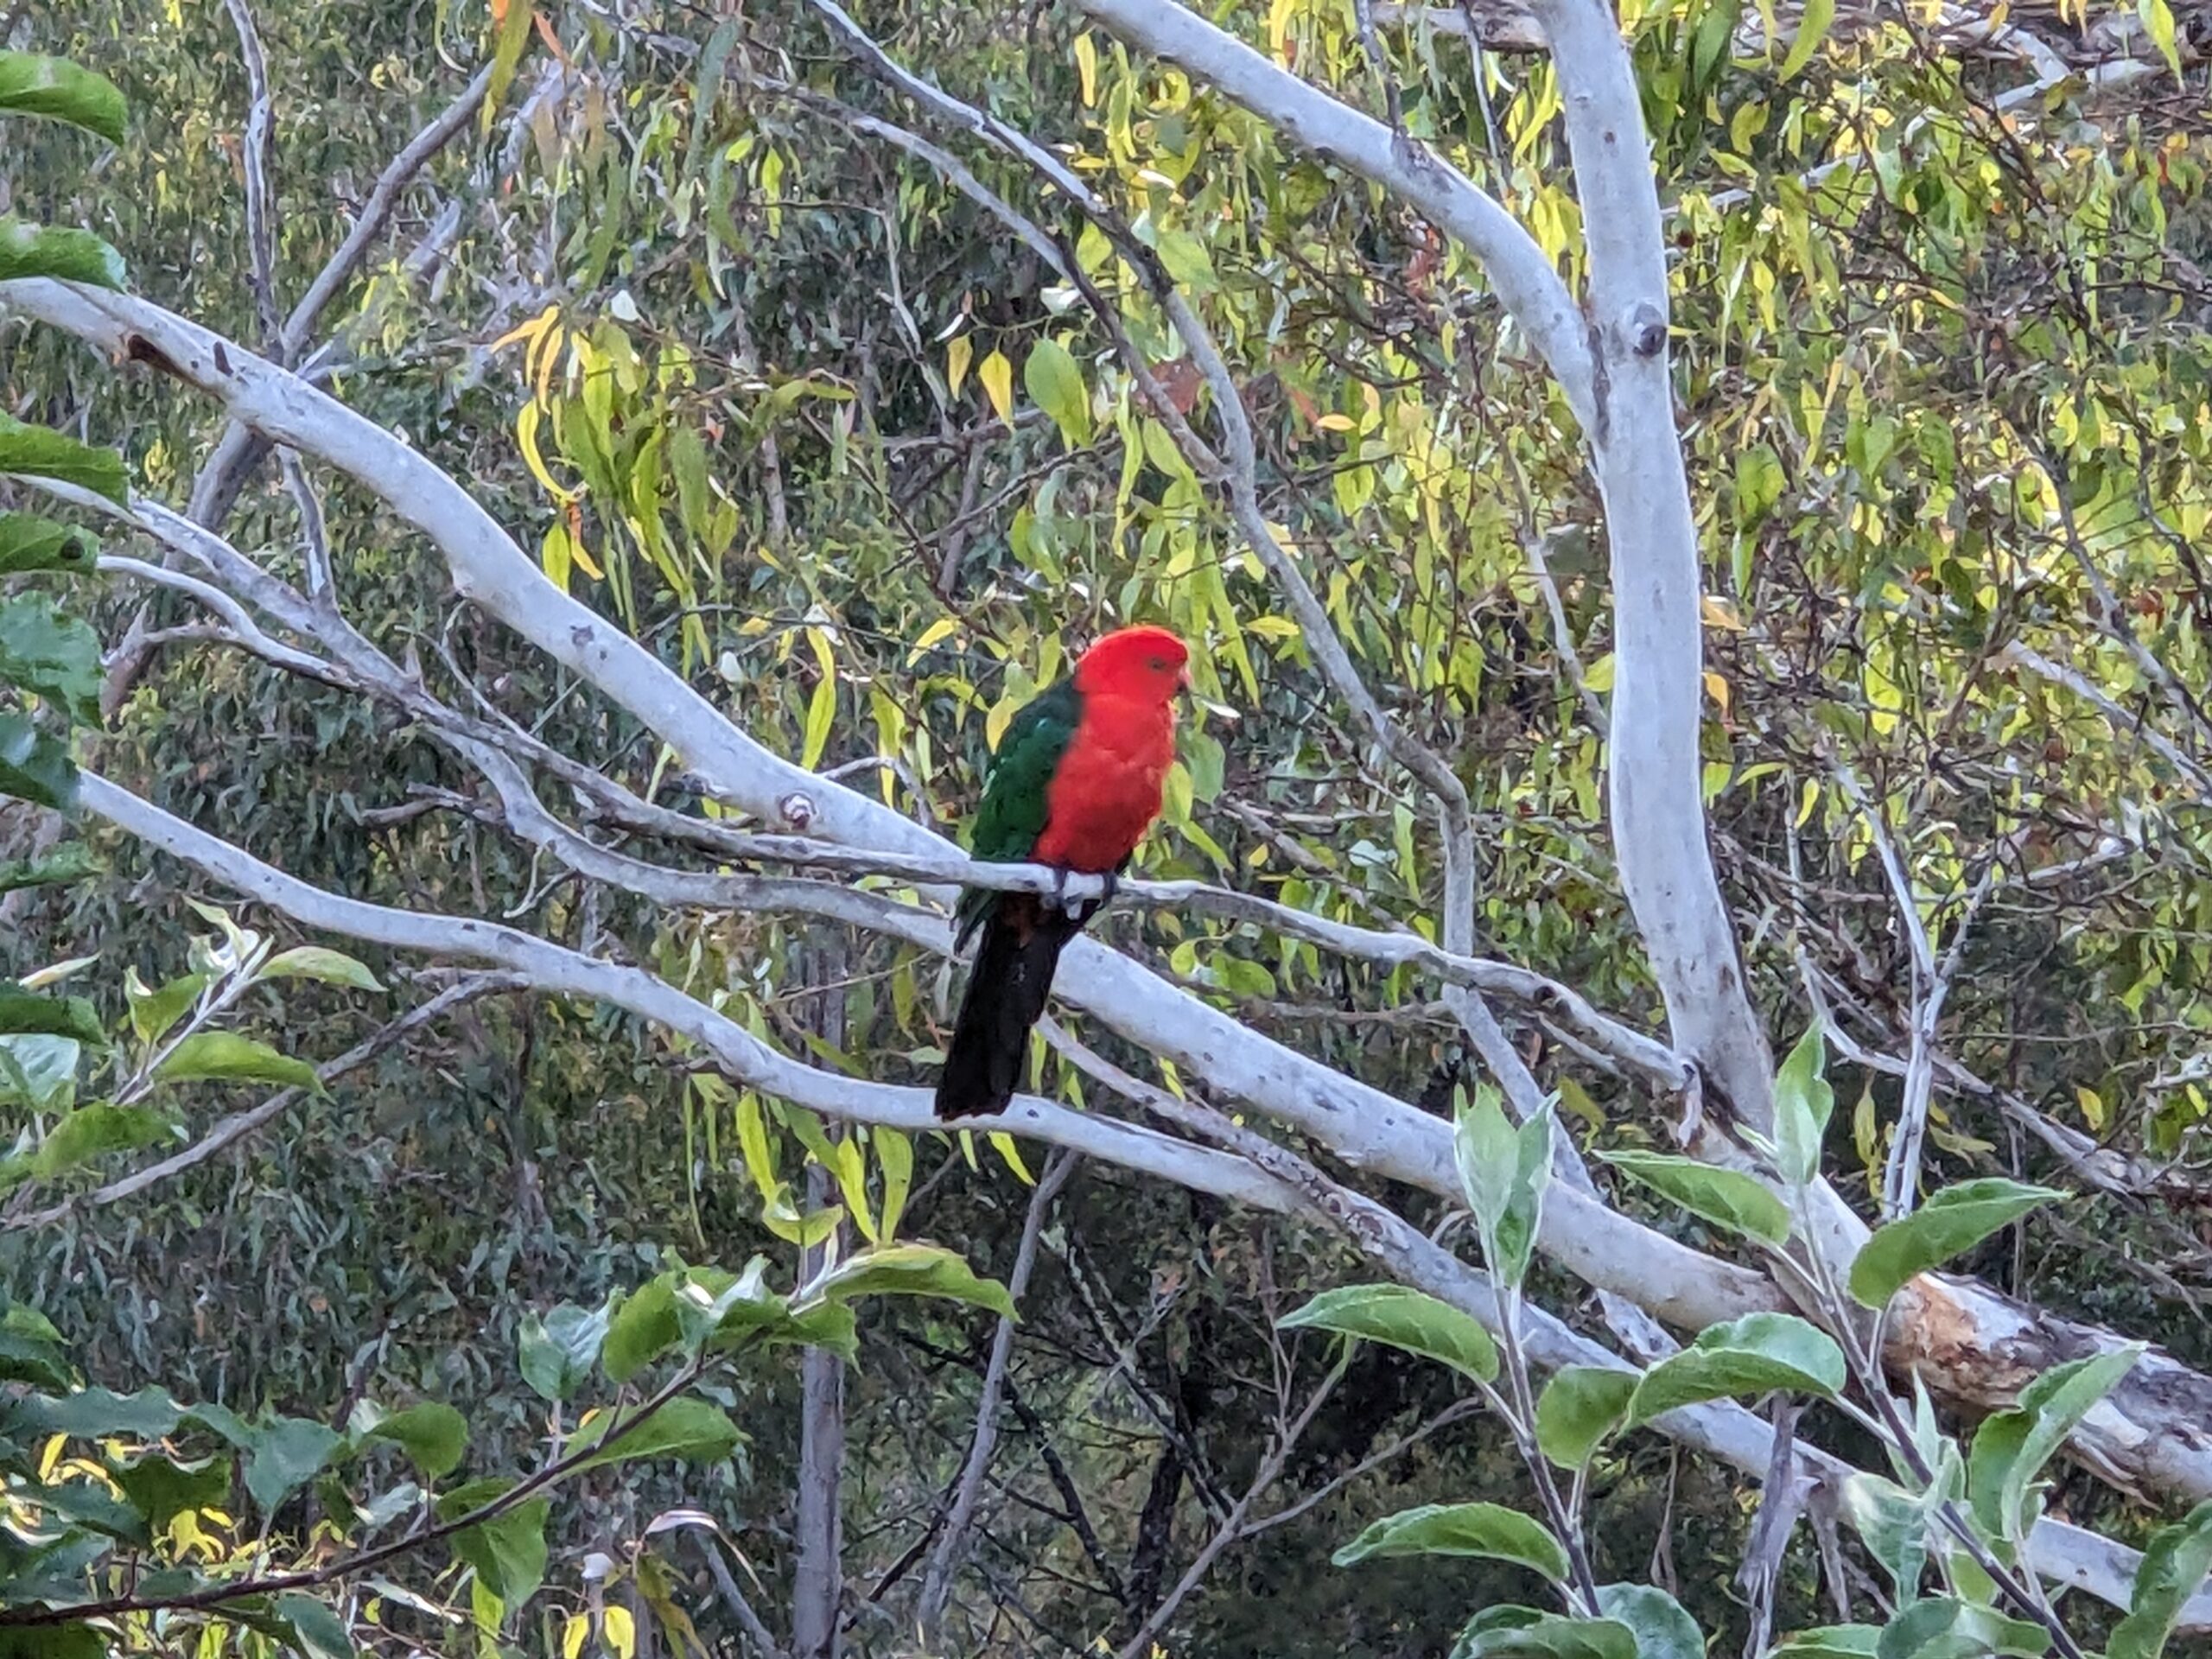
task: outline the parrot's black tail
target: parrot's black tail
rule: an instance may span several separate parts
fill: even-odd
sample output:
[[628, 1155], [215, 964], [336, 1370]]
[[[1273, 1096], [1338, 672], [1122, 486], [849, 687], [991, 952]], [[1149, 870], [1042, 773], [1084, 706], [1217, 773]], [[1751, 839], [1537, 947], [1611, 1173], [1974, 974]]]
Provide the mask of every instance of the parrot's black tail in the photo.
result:
[[984, 925], [935, 1096], [935, 1113], [942, 1120], [996, 1113], [1007, 1108], [1017, 1087], [1027, 1052], [1028, 1036], [1046, 1007], [1058, 962], [1065, 945], [1082, 927], [1082, 920], [1033, 893], [1007, 893], [999, 895]]

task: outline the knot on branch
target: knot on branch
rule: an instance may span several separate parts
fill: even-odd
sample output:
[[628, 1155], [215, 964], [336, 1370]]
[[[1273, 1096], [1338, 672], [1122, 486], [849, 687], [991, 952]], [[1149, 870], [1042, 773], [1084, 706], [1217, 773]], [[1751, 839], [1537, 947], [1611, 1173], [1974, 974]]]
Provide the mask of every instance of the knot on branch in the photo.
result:
[[1668, 334], [1666, 321], [1658, 307], [1648, 301], [1639, 302], [1630, 308], [1624, 321], [1624, 334], [1630, 348], [1637, 356], [1646, 359], [1656, 357], [1665, 348]]
[[810, 796], [801, 791], [792, 791], [781, 798], [778, 804], [778, 810], [784, 822], [794, 831], [804, 832], [810, 827], [817, 816], [817, 806]]

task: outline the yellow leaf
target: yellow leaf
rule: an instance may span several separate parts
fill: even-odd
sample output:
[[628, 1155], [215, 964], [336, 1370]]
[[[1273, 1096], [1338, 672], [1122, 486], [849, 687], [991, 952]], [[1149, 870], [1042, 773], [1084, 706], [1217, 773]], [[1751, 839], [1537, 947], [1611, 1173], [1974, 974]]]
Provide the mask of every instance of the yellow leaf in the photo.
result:
[[601, 1632], [606, 1643], [619, 1659], [634, 1659], [636, 1649], [636, 1635], [634, 1618], [627, 1608], [616, 1605], [609, 1605], [601, 1610]]
[[809, 626], [805, 632], [820, 669], [820, 677], [810, 701], [801, 761], [802, 767], [811, 771], [817, 764], [827, 745], [834, 722], [836, 705], [836, 677], [835, 659], [828, 632], [820, 626]]
[[990, 1143], [1016, 1177], [1026, 1185], [1035, 1186], [1035, 1179], [1023, 1161], [1013, 1136], [1004, 1132], [994, 1131], [989, 1135]]
[[1586, 665], [1585, 675], [1585, 686], [1593, 693], [1604, 693], [1611, 690], [1614, 682], [1615, 663], [1612, 654], [1608, 652]]
[[849, 1137], [836, 1145], [836, 1160], [833, 1170], [850, 1216], [872, 1246], [882, 1243], [867, 1198], [865, 1154], [857, 1139]]
[[877, 1127], [869, 1130], [869, 1139], [883, 1173], [883, 1185], [880, 1230], [885, 1243], [893, 1240], [911, 1188], [913, 1163], [912, 1146], [906, 1135], [889, 1128]]
[[569, 591], [574, 546], [565, 523], [556, 522], [546, 531], [541, 548], [541, 563], [549, 579], [565, 594]]
[[556, 502], [566, 505], [580, 499], [581, 492], [564, 488], [554, 480], [542, 454], [537, 437], [541, 419], [541, 408], [536, 402], [523, 405], [517, 417], [516, 434], [518, 445], [532, 475]]
[[571, 556], [576, 566], [594, 581], [604, 581], [604, 571], [590, 555], [581, 541], [572, 539], [570, 550]]
[[1713, 671], [1707, 669], [1702, 675], [1704, 688], [1718, 707], [1724, 718], [1729, 714], [1731, 692], [1729, 685], [1723, 677]]
[[1708, 594], [1702, 597], [1700, 606], [1701, 616], [1707, 626], [1727, 632], [1744, 632], [1745, 625], [1732, 601], [1726, 599]]
[[958, 397], [973, 358], [973, 337], [964, 334], [952, 340], [947, 349], [947, 368], [949, 393], [953, 398]]
[[782, 1185], [775, 1171], [773, 1157], [767, 1139], [766, 1122], [757, 1095], [748, 1092], [740, 1097], [737, 1111], [740, 1141], [747, 1169], [764, 1203], [772, 1203], [780, 1196]]
[[1001, 422], [1011, 425], [1013, 411], [1012, 394], [1013, 373], [1010, 363], [1001, 352], [995, 350], [980, 365], [977, 375], [995, 412]]
[[2103, 1131], [2107, 1119], [2106, 1108], [2098, 1092], [2085, 1086], [2077, 1086], [2076, 1092], [2077, 1102], [2092, 1132], [2100, 1134]]
[[911, 649], [907, 661], [909, 667], [918, 662], [929, 649], [957, 631], [960, 620], [953, 616], [944, 616], [932, 622], [917, 639]]
[[1821, 790], [1817, 780], [1808, 779], [1802, 786], [1799, 808], [1796, 820], [1796, 827], [1802, 828], [1809, 818], [1819, 799]]
[[561, 1643], [563, 1659], [578, 1659], [589, 1633], [589, 1621], [585, 1615], [571, 1614], [566, 1617]]
[[1086, 108], [1094, 105], [1096, 100], [1096, 79], [1097, 60], [1096, 45], [1090, 34], [1086, 31], [1077, 35], [1074, 44], [1074, 51], [1079, 74], [1082, 100]]
[[496, 352], [519, 341], [533, 341], [554, 323], [560, 313], [557, 304], [550, 304], [537, 316], [519, 324], [493, 341], [488, 349]]
[[1320, 429], [1333, 432], [1343, 432], [1355, 430], [1355, 423], [1351, 418], [1338, 412], [1333, 412], [1319, 416], [1316, 423]]

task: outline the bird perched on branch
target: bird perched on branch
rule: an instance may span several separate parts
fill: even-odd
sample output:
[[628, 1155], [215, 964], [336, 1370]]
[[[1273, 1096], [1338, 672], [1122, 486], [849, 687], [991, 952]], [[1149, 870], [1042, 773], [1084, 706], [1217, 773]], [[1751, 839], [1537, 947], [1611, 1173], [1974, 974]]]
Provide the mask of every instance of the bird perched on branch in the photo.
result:
[[[1046, 689], [1014, 715], [991, 761], [969, 848], [975, 859], [1000, 862], [1034, 862], [1106, 878], [1107, 893], [1161, 809], [1164, 782], [1174, 759], [1174, 702], [1188, 684], [1188, 650], [1173, 633], [1155, 626], [1135, 626], [1105, 635], [1079, 658], [1070, 677]], [[982, 935], [935, 1096], [936, 1115], [945, 1119], [1001, 1111], [1015, 1090], [1031, 1031], [1045, 1008], [1060, 952], [1107, 899], [1066, 905], [1056, 895], [969, 888], [957, 910], [960, 948], [980, 930]]]

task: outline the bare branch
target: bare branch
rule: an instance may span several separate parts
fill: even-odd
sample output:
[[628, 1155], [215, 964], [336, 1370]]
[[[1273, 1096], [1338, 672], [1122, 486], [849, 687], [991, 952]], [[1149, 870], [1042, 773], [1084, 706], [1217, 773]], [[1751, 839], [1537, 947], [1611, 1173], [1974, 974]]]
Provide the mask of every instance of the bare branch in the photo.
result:
[[[970, 1446], [944, 1527], [925, 1574], [915, 1617], [925, 1646], [935, 1646], [952, 1579], [967, 1551], [984, 1481], [997, 1443], [999, 1411], [1013, 1351], [1015, 1321], [1003, 1315], [998, 1320], [981, 1389]], [[1031, 1195], [1014, 1262], [1005, 1284], [1017, 1306], [1024, 1297], [1035, 1267], [1040, 1235], [1052, 1203], [1078, 1166], [1073, 1154], [1056, 1153], [1039, 1176]]]
[[264, 345], [275, 348], [279, 340], [279, 327], [274, 276], [276, 231], [274, 226], [273, 153], [273, 108], [265, 56], [258, 32], [245, 0], [226, 0], [226, 6], [238, 35], [248, 84], [250, 103], [242, 143], [242, 163], [245, 188], [245, 224], [249, 257], [248, 284], [253, 295]]

